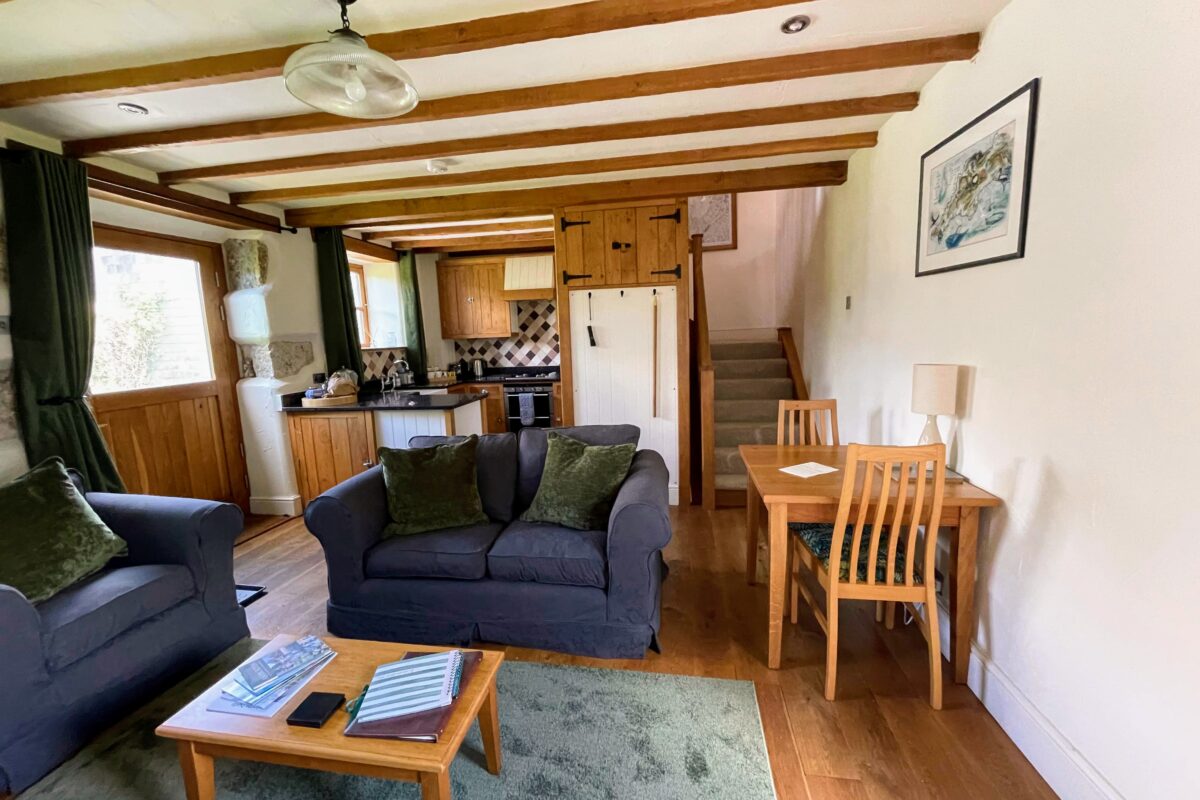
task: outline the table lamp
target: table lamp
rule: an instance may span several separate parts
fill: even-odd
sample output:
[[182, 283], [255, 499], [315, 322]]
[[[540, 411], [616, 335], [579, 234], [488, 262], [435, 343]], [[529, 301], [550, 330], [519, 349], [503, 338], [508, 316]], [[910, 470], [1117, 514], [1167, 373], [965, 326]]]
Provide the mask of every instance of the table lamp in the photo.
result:
[[926, 415], [927, 419], [918, 443], [920, 445], [942, 443], [937, 422], [938, 415], [948, 415], [953, 416], [956, 412], [957, 399], [958, 365], [944, 364], [915, 364], [913, 373], [912, 406], [913, 413]]

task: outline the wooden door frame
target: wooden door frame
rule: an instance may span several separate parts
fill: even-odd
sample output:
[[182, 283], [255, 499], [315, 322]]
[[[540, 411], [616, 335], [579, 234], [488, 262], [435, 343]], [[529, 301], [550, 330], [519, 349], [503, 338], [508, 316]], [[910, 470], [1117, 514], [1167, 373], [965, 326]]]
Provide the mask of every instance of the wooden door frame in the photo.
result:
[[[94, 245], [99, 247], [196, 260], [200, 265], [200, 277], [208, 340], [213, 359], [214, 380], [222, 424], [226, 459], [234, 502], [248, 513], [250, 496], [247, 470], [243, 448], [243, 434], [236, 386], [241, 371], [236, 345], [229, 337], [223, 310], [223, 300], [226, 287], [226, 273], [223, 250], [220, 244], [175, 236], [94, 223], [93, 228]], [[88, 397], [96, 411], [113, 410], [128, 405], [129, 391]], [[196, 384], [183, 385], [136, 391], [155, 391], [178, 389]], [[112, 402], [106, 402], [106, 397], [113, 397]]]

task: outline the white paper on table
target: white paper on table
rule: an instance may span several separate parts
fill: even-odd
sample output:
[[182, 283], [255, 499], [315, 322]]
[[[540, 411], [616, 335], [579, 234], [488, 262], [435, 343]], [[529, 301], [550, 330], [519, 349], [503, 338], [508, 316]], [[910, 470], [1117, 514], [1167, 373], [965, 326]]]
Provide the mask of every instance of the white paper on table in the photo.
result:
[[809, 478], [838, 471], [836, 468], [815, 462], [806, 462], [806, 463], [780, 468], [780, 471], [801, 478]]

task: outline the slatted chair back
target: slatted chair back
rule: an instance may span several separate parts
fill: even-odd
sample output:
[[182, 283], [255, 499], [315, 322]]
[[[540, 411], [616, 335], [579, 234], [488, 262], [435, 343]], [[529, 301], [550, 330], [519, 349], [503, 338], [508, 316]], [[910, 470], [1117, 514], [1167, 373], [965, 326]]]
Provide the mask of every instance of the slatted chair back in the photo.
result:
[[[834, 526], [831, 550], [830, 589], [836, 584], [915, 588], [933, 579], [936, 535], [942, 511], [945, 482], [945, 446], [941, 444], [905, 447], [851, 444], [848, 448], [841, 501]], [[840, 560], [847, 536], [852, 536], [846, 578], [838, 579]], [[921, 571], [916, 573], [918, 533], [923, 528], [926, 532]], [[865, 561], [864, 574], [856, 567]]]
[[839, 439], [837, 413], [837, 402], [834, 398], [826, 400], [783, 400], [779, 402], [777, 429], [777, 445], [808, 446], [839, 446]]

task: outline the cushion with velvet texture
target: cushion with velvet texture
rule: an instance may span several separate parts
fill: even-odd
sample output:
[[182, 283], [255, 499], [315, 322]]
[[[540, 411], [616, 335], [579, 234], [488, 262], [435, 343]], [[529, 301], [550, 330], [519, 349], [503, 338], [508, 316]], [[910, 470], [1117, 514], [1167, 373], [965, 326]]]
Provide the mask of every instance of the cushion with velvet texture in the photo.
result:
[[487, 569], [487, 553], [503, 527], [498, 522], [387, 538], [368, 550], [365, 557], [365, 574], [367, 578], [442, 578], [466, 580], [476, 580], [485, 577]]
[[551, 430], [547, 437], [548, 446], [543, 473], [537, 492], [530, 506], [521, 516], [523, 521], [552, 523], [584, 531], [605, 530], [616, 495], [628, 472], [636, 451], [636, 444], [590, 445]]
[[604, 530], [578, 530], [553, 524], [517, 521], [506, 528], [488, 554], [487, 561], [490, 575], [494, 580], [519, 581], [605, 588], [607, 566], [605, 556], [607, 535]]
[[488, 523], [477, 487], [476, 460], [478, 437], [473, 435], [461, 441], [425, 448], [403, 449], [379, 448], [378, 455], [382, 468], [392, 522], [383, 531], [383, 538]]
[[[545, 465], [550, 430], [541, 428], [523, 428], [518, 433], [518, 469], [516, 495], [516, 511], [521, 512], [530, 506], [538, 490]], [[554, 428], [553, 432], [592, 445], [638, 444], [641, 430], [635, 425], [619, 424], [615, 425], [597, 425]]]
[[[479, 443], [476, 452], [477, 484], [484, 512], [492, 521], [506, 523], [514, 519], [514, 503], [517, 469], [517, 438], [515, 433], [485, 434], [479, 437]], [[409, 441], [409, 447], [425, 448], [441, 444], [463, 442], [466, 436], [414, 436]]]
[[182, 565], [140, 565], [105, 570], [66, 589], [39, 606], [49, 665], [52, 670], [59, 670], [81, 659], [132, 628], [196, 595], [196, 586], [190, 570]]
[[69, 586], [98, 571], [114, 557], [127, 553], [127, 544], [105, 525], [76, 488], [60, 458], [52, 456], [0, 490], [0, 582], [18, 588], [30, 602], [37, 603], [48, 599]]

